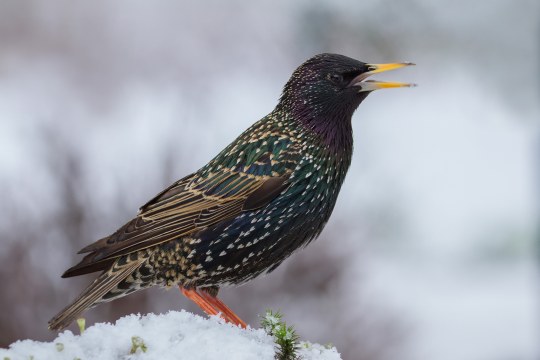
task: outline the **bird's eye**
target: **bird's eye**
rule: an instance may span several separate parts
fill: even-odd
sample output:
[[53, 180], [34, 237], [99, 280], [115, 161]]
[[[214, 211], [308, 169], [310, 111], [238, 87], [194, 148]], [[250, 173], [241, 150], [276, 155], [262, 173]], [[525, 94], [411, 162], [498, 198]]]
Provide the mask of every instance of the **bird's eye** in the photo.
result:
[[337, 84], [341, 84], [343, 81], [343, 76], [341, 74], [337, 74], [333, 73], [335, 74], [329, 74], [328, 77], [331, 81]]

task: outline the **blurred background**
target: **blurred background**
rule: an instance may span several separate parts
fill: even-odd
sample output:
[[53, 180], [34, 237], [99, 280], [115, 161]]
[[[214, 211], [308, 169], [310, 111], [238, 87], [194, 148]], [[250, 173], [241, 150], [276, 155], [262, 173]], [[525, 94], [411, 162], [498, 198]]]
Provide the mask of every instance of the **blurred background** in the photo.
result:
[[[336, 345], [345, 359], [540, 360], [540, 286], [538, 246], [540, 133], [540, 2], [535, 0], [486, 2], [413, 0], [329, 1], [202, 1], [198, 2], [129, 0], [80, 2], [67, 1], [9, 0], [0, 2], [0, 264], [0, 347], [22, 338], [50, 340], [56, 335], [46, 330], [47, 320], [76, 296], [93, 277], [61, 279], [60, 274], [80, 258], [75, 254], [81, 247], [112, 232], [136, 213], [137, 208], [171, 182], [201, 167], [248, 126], [272, 110], [288, 77], [302, 61], [319, 52], [337, 52], [368, 62], [415, 61], [419, 66], [382, 75], [376, 79], [417, 82], [418, 88], [375, 92], [361, 105], [354, 117], [355, 157], [333, 215], [319, 240], [295, 255], [273, 273], [236, 289], [223, 289], [222, 298], [245, 320], [255, 325], [266, 308], [280, 309], [304, 339]], [[151, 289], [86, 312], [87, 322], [112, 321], [127, 313], [165, 312], [170, 309], [200, 310], [174, 290]]]

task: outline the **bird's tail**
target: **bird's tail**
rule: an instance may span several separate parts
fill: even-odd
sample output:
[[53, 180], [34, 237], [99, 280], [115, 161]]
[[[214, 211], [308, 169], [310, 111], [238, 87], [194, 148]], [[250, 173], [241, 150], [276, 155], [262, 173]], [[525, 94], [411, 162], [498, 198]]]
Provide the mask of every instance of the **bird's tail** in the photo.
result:
[[73, 303], [69, 305], [61, 311], [49, 321], [48, 326], [49, 330], [61, 330], [68, 326], [73, 321], [83, 312], [97, 303], [108, 293], [112, 290], [123, 280], [135, 271], [146, 259], [142, 258], [134, 260], [120, 266], [117, 261], [109, 270], [103, 273], [87, 288], [79, 295]]

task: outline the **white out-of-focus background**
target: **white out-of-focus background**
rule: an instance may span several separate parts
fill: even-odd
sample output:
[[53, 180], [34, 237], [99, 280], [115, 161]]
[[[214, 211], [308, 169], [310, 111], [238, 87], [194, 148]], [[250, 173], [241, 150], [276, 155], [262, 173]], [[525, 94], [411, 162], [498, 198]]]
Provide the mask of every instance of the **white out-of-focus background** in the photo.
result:
[[[336, 345], [345, 359], [540, 360], [540, 301], [537, 240], [540, 94], [540, 3], [535, 0], [475, 2], [466, 1], [438, 2], [424, 0], [220, 2], [138, 1], [93, 2], [10, 0], [0, 2], [0, 283], [0, 346], [22, 338], [45, 340], [54, 336], [45, 329], [47, 320], [76, 296], [93, 277], [60, 280], [60, 273], [77, 261], [76, 250], [111, 232], [136, 213], [137, 208], [171, 182], [202, 166], [244, 129], [274, 108], [282, 87], [296, 66], [318, 52], [337, 52], [368, 62], [414, 61], [418, 66], [382, 75], [377, 79], [417, 82], [418, 88], [381, 91], [371, 94], [354, 115], [355, 155], [331, 221], [319, 240], [293, 256], [275, 272], [239, 288], [223, 289], [222, 298], [242, 317], [255, 326], [266, 308], [281, 309], [303, 338]], [[87, 312], [87, 322], [116, 320], [120, 315], [135, 312], [162, 312], [172, 309], [198, 310], [177, 292], [151, 289]]]

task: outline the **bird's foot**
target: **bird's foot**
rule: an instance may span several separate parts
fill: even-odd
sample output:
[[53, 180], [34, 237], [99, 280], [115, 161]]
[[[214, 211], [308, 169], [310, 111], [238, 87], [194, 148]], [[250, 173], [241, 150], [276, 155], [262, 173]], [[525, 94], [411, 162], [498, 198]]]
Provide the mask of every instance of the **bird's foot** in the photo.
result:
[[180, 290], [182, 294], [197, 304], [203, 311], [209, 315], [220, 315], [225, 321], [246, 329], [247, 324], [243, 321], [228, 307], [218, 298], [201, 289], [187, 289], [180, 286]]

